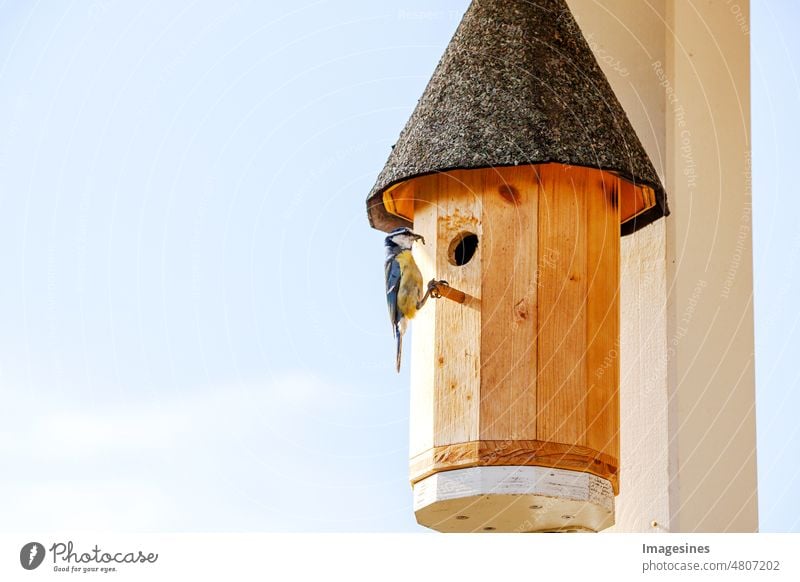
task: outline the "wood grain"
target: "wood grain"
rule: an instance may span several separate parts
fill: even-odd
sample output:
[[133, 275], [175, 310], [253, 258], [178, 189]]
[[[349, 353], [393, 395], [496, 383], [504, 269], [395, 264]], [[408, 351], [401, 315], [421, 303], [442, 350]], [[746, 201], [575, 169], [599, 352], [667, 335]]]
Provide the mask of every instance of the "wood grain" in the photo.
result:
[[539, 268], [539, 301], [538, 306], [539, 332], [537, 406], [537, 440], [585, 445], [586, 415], [586, 376], [585, 361], [586, 339], [587, 256], [586, 251], [586, 214], [585, 169], [551, 164], [539, 168], [541, 183], [539, 198], [539, 254], [548, 257], [548, 263]]
[[410, 472], [412, 485], [436, 472], [476, 466], [540, 466], [588, 472], [611, 481], [616, 494], [618, 490], [618, 460], [601, 452], [583, 446], [533, 440], [481, 440], [436, 447], [412, 458], [410, 462]]
[[537, 347], [536, 342], [537, 320], [537, 292], [535, 277], [538, 262], [536, 248], [538, 185], [533, 168], [529, 166], [520, 168], [498, 168], [482, 172], [483, 182], [481, 292], [483, 309], [481, 315], [481, 370], [480, 439], [536, 439], [537, 406], [536, 397]]
[[[410, 407], [412, 412], [410, 416], [410, 455], [414, 455], [433, 447], [436, 424], [434, 415], [435, 409], [435, 382], [436, 324], [439, 301], [428, 301], [422, 310], [418, 312], [411, 325], [411, 374]], [[415, 244], [413, 253], [425, 281], [434, 277], [436, 271], [437, 241], [437, 194], [435, 186], [428, 177], [414, 181], [412, 195], [415, 202], [415, 213], [414, 230], [425, 238], [426, 244]]]
[[[450, 301], [438, 301], [437, 307], [434, 369], [435, 383], [435, 426], [434, 441], [436, 446], [478, 439], [480, 387], [481, 312]], [[428, 177], [436, 191], [437, 231], [436, 278], [445, 280], [454, 287], [469, 295], [480, 298], [481, 264], [482, 249], [480, 243], [471, 260], [463, 266], [456, 266], [450, 263], [447, 252], [453, 240], [467, 232], [475, 234], [481, 239], [482, 193], [479, 186], [471, 180], [465, 181], [463, 177], [474, 178], [474, 174], [461, 171], [435, 175]]]
[[618, 459], [619, 453], [619, 266], [620, 257], [619, 212], [617, 196], [619, 178], [598, 173], [587, 175], [585, 184], [587, 211], [587, 243], [588, 289], [586, 309], [586, 386], [587, 394], [586, 407], [586, 445]]

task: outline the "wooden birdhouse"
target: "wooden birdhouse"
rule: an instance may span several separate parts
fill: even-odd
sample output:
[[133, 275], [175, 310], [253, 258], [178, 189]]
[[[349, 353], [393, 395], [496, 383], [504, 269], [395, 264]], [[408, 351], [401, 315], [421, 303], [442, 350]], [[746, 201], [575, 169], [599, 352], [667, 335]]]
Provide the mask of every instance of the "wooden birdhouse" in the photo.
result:
[[409, 225], [428, 242], [413, 251], [424, 278], [444, 280], [465, 295], [463, 303], [443, 299], [428, 302], [412, 322], [410, 471], [416, 517], [421, 524], [440, 531], [599, 531], [614, 524], [614, 496], [619, 492], [619, 284], [620, 238], [667, 214], [664, 188], [564, 0], [479, 0], [469, 8], [366, 202], [371, 226], [386, 231]]

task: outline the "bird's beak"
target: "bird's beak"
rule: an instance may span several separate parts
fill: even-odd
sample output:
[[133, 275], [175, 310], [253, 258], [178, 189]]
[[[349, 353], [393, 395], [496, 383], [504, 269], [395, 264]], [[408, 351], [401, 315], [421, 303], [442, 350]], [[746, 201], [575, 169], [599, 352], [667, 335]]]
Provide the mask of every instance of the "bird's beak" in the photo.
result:
[[418, 234], [415, 234], [416, 239], [421, 241], [423, 245], [425, 244], [425, 240], [423, 236]]

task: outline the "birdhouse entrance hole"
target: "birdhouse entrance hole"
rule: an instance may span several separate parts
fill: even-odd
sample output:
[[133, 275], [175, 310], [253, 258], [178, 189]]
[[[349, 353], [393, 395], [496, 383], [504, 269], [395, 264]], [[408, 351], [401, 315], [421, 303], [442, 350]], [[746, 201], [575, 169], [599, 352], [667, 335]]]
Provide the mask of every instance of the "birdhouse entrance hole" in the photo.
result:
[[476, 234], [468, 232], [462, 232], [455, 237], [450, 244], [448, 252], [448, 259], [450, 263], [455, 266], [464, 266], [472, 259], [478, 246], [478, 238]]

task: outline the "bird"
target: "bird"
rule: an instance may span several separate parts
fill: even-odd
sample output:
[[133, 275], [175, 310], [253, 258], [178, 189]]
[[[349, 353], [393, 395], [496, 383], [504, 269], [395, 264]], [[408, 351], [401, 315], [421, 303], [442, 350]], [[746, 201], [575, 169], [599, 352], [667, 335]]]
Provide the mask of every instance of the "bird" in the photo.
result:
[[392, 230], [385, 238], [386, 257], [385, 268], [386, 295], [390, 319], [396, 341], [396, 370], [399, 374], [401, 365], [402, 343], [403, 336], [407, 328], [408, 320], [412, 319], [425, 302], [429, 293], [423, 297], [423, 280], [422, 275], [413, 257], [411, 250], [414, 242], [418, 240], [425, 244], [424, 237], [415, 233], [408, 227], [402, 227]]

